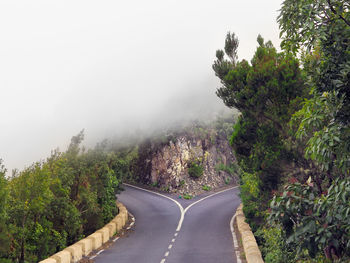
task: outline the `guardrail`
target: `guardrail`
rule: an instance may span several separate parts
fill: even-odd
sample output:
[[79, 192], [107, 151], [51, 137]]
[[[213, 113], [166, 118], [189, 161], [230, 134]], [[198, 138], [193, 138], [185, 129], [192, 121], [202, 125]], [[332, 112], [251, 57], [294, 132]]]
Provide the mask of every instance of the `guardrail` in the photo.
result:
[[116, 204], [119, 209], [119, 212], [117, 216], [102, 228], [85, 238], [79, 241], [57, 253], [44, 260], [43, 260], [38, 263], [74, 263], [79, 261], [83, 256], [87, 256], [94, 250], [98, 249], [115, 235], [117, 231], [121, 230], [124, 226], [128, 220], [128, 212], [125, 206], [122, 203], [118, 202]]

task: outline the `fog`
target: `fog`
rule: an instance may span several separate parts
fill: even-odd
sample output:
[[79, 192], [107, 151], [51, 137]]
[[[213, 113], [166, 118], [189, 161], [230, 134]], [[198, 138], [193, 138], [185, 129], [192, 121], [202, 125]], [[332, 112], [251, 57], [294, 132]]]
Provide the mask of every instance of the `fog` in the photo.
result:
[[223, 104], [215, 95], [215, 91], [220, 85], [211, 68], [216, 50], [223, 47], [226, 33], [233, 30], [240, 40], [239, 58], [251, 59], [257, 45], [256, 38], [259, 33], [266, 39], [270, 40], [279, 47], [279, 33], [276, 19], [282, 0], [248, 0], [244, 1], [226, 0], [170, 0], [98, 1], [2, 0], [0, 4], [0, 87], [1, 94], [0, 111], [0, 157], [9, 170], [16, 168], [20, 169], [48, 156], [51, 150], [57, 147], [64, 151], [72, 136], [85, 128], [86, 144], [91, 145], [103, 139], [140, 130], [151, 131], [179, 121], [206, 117], [225, 108]]

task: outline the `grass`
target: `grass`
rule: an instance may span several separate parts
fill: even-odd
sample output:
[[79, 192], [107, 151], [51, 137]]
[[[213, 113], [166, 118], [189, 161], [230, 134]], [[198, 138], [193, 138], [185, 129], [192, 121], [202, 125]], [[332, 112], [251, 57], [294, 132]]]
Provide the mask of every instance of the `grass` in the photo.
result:
[[202, 188], [204, 191], [210, 191], [211, 189], [211, 187], [207, 185], [203, 185]]
[[192, 195], [186, 194], [182, 196], [184, 197], [183, 198], [187, 200], [191, 199], [194, 197]]

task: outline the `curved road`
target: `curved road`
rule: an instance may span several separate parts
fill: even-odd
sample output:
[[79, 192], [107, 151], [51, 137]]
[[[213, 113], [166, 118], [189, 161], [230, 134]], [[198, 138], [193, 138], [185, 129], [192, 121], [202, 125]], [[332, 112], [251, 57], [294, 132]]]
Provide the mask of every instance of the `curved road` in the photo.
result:
[[221, 192], [202, 195], [190, 200], [179, 199], [173, 195], [161, 195], [145, 190], [125, 185], [125, 190], [117, 197], [136, 218], [136, 223], [126, 235], [118, 240], [108, 249], [94, 258], [95, 262], [102, 263], [110, 263], [114, 262], [129, 263], [237, 263], [230, 228], [230, 221], [240, 202], [237, 188], [232, 188]]

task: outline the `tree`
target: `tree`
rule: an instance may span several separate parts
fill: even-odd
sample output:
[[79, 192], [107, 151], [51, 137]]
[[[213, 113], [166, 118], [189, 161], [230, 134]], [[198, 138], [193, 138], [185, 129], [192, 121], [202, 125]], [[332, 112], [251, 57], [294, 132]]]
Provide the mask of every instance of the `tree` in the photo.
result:
[[[231, 143], [244, 174], [247, 178], [256, 178], [260, 181], [259, 186], [260, 192], [258, 201], [257, 193], [246, 192], [248, 196], [243, 197], [245, 213], [250, 219], [259, 217], [258, 211], [264, 209], [268, 195], [262, 198], [262, 194], [277, 188], [283, 169], [283, 161], [288, 162], [291, 154], [285, 149], [283, 141], [288, 135], [288, 123], [292, 114], [296, 110], [303, 95], [304, 83], [297, 59], [289, 53], [278, 53], [270, 41], [266, 42], [260, 35], [257, 40], [259, 45], [250, 64], [245, 60], [238, 61], [236, 56], [238, 41], [234, 34], [228, 33], [225, 42], [225, 52], [221, 50], [216, 51], [217, 59], [213, 65], [213, 69], [221, 81], [222, 87], [217, 90], [217, 94], [228, 107], [238, 109], [241, 113], [231, 138]], [[229, 59], [225, 59], [225, 53]], [[251, 182], [243, 179], [242, 181]]]
[[[349, 197], [348, 193], [350, 166], [350, 86], [349, 82], [350, 74], [350, 5], [348, 1], [332, 0], [285, 0], [282, 6], [280, 15], [278, 19], [283, 39], [282, 45], [284, 49], [295, 53], [299, 52], [302, 56], [304, 72], [308, 75], [306, 84], [310, 92], [310, 97], [306, 99], [301, 110], [294, 114], [293, 123], [296, 127], [296, 136], [299, 140], [298, 144], [304, 146], [304, 152], [310, 163], [315, 163], [319, 170], [314, 171], [307, 182], [294, 183], [286, 186], [286, 190], [282, 197], [275, 197], [272, 206], [272, 216], [280, 223], [301, 254], [306, 250], [312, 258], [318, 253], [323, 253], [327, 258], [331, 259], [349, 256], [349, 232], [350, 226], [348, 218], [349, 211]], [[312, 184], [316, 181], [317, 187]]]
[[278, 19], [283, 37], [282, 48], [296, 52], [302, 48], [306, 48], [310, 53], [304, 54], [304, 67], [308, 77], [307, 85], [311, 91], [311, 98], [305, 101], [304, 106], [296, 115], [295, 119], [299, 124], [296, 136], [306, 142], [306, 156], [316, 162], [331, 180], [335, 179], [334, 174], [347, 175], [350, 171], [350, 42], [350, 15], [349, 11], [350, 5], [348, 1], [322, 0], [315, 1], [307, 0], [294, 1], [288, 0], [283, 3], [280, 15]]
[[7, 209], [8, 209], [7, 205], [8, 199], [8, 191], [7, 186], [8, 182], [6, 178], [5, 179], [6, 170], [3, 164], [2, 165], [2, 161], [0, 158], [0, 261], [3, 256], [5, 256], [7, 251], [8, 251], [10, 242], [8, 228], [6, 224], [8, 213]]

